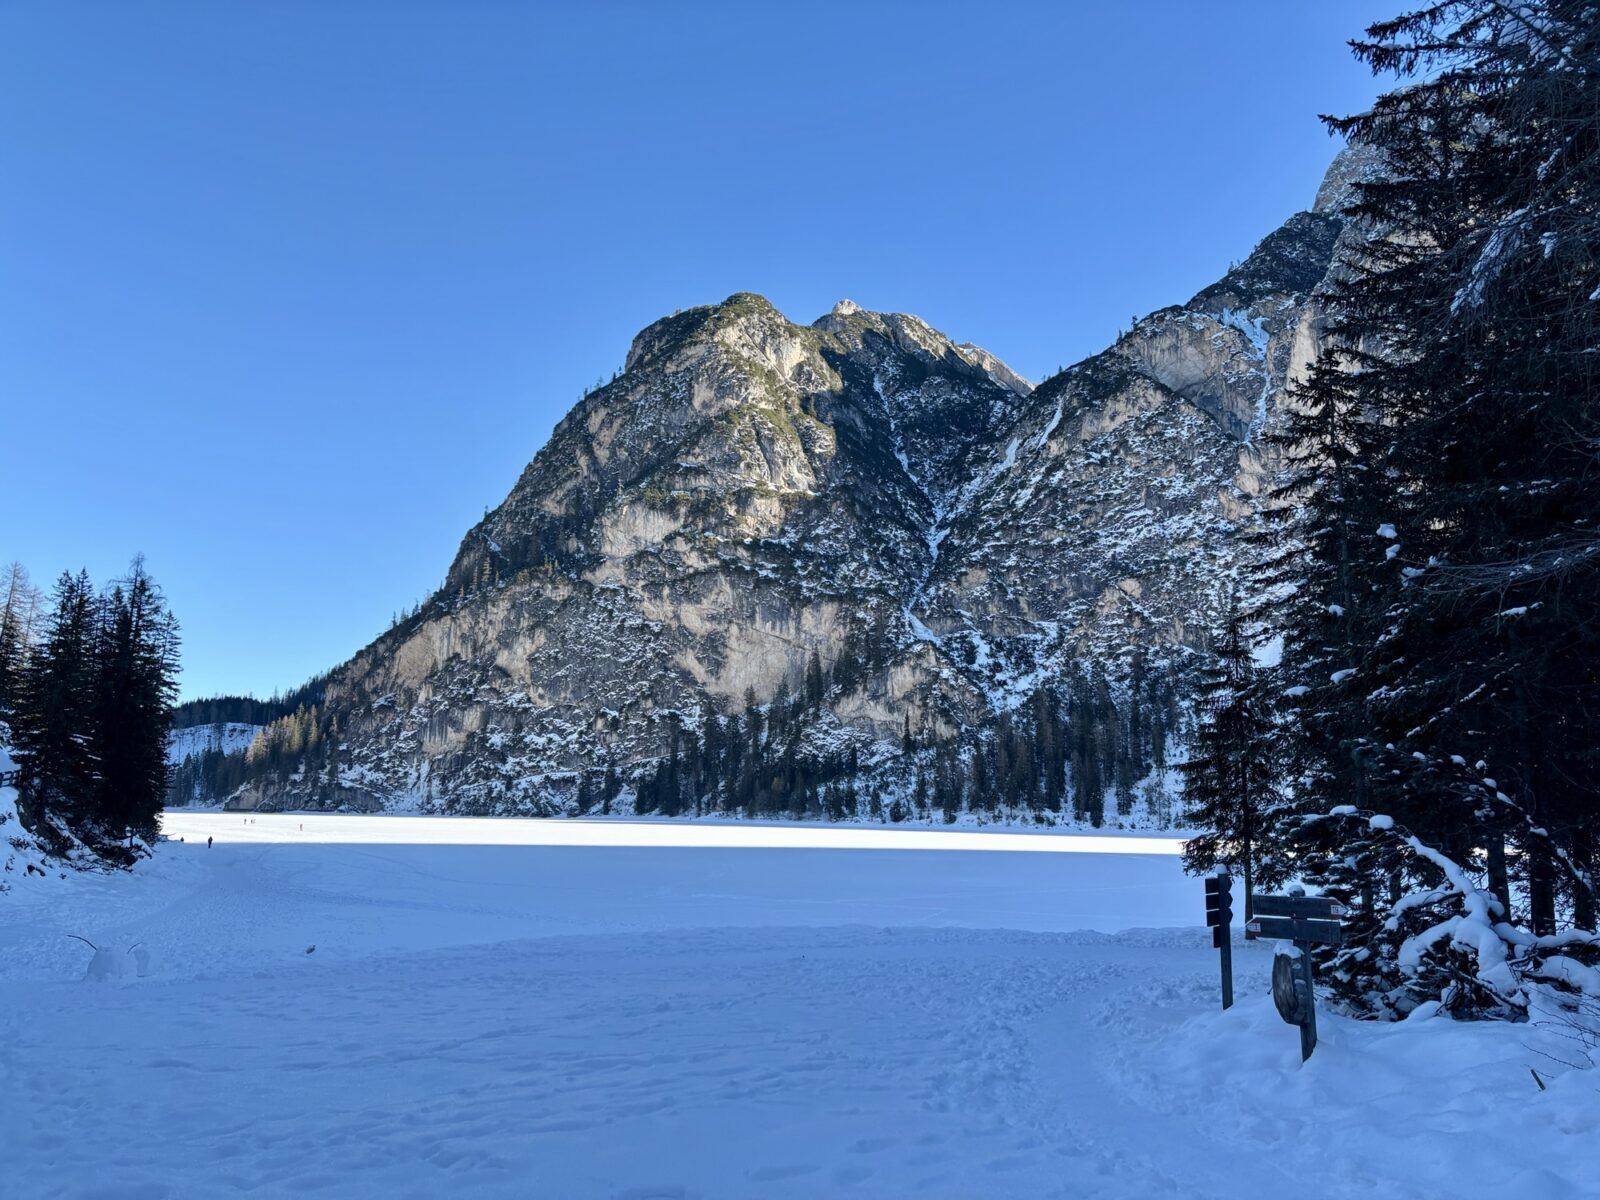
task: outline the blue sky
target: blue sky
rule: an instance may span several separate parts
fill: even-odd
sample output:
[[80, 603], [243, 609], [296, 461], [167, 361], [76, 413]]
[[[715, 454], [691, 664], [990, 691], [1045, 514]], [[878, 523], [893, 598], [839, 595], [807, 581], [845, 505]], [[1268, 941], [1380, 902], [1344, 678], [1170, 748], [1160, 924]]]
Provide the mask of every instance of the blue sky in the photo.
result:
[[102, 581], [142, 551], [185, 626], [185, 695], [278, 690], [344, 659], [440, 582], [462, 533], [501, 497], [584, 387], [619, 367], [633, 333], [660, 315], [744, 290], [762, 292], [795, 321], [810, 321], [846, 295], [869, 308], [915, 312], [956, 338], [983, 344], [1034, 380], [1105, 346], [1132, 315], [1188, 298], [1311, 197], [1334, 147], [1315, 115], [1360, 109], [1379, 89], [1343, 43], [1394, 7], [1360, 3], [570, 4], [347, 2], [64, 4], [12, 0], [0, 10], [0, 433], [5, 447], [0, 560], [21, 559], [41, 583], [83, 565]]

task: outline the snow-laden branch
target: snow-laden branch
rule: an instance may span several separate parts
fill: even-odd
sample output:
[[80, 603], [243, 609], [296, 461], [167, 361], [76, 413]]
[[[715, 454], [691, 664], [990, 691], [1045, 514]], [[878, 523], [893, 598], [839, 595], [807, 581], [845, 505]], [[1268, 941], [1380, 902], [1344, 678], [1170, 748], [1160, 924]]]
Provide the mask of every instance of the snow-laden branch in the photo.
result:
[[1386, 962], [1387, 983], [1364, 995], [1379, 1010], [1402, 1016], [1428, 1002], [1455, 1015], [1497, 1015], [1520, 1021], [1529, 1018], [1537, 992], [1551, 989], [1567, 995], [1600, 996], [1600, 966], [1600, 933], [1576, 928], [1542, 937], [1513, 922], [1500, 896], [1480, 883], [1473, 871], [1437, 847], [1425, 842], [1384, 814], [1365, 813], [1350, 804], [1332, 808], [1324, 819], [1361, 821], [1361, 836], [1374, 846], [1387, 845], [1384, 870], [1414, 879], [1418, 883], [1371, 916], [1377, 920], [1335, 956], [1334, 974], [1338, 975], [1341, 961], [1354, 972], [1360, 963]]
[[1475, 962], [1477, 980], [1493, 993], [1508, 1002], [1524, 1006], [1526, 1002], [1517, 973], [1510, 967], [1507, 934], [1514, 936], [1514, 928], [1494, 918], [1505, 914], [1499, 901], [1489, 890], [1478, 887], [1461, 866], [1448, 856], [1409, 834], [1402, 839], [1413, 852], [1438, 868], [1464, 911], [1404, 941], [1400, 947], [1399, 960], [1403, 968], [1418, 969], [1424, 952], [1446, 936], [1457, 946], [1468, 952]]
[[1454, 294], [1449, 310], [1454, 317], [1464, 307], [1475, 308], [1480, 306], [1490, 285], [1502, 274], [1507, 263], [1520, 249], [1525, 238], [1529, 222], [1528, 209], [1523, 207], [1508, 215], [1494, 225], [1470, 271], [1468, 281]]

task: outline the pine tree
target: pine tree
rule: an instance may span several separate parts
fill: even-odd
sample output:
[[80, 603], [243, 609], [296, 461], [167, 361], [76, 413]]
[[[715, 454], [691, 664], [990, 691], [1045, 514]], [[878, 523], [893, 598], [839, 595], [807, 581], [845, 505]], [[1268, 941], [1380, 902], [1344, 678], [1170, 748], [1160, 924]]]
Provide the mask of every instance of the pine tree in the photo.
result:
[[29, 658], [21, 679], [13, 732], [15, 756], [23, 773], [23, 795], [36, 831], [49, 817], [57, 817], [70, 829], [85, 824], [93, 812], [93, 790], [98, 768], [94, 759], [95, 647], [99, 609], [86, 571], [75, 576], [65, 573], [58, 579], [40, 643]]
[[1484, 880], [1507, 920], [1525, 921], [1537, 938], [1594, 922], [1600, 722], [1600, 488], [1593, 449], [1600, 443], [1600, 318], [1596, 215], [1600, 206], [1600, 28], [1588, 3], [1551, 0], [1516, 6], [1465, 0], [1426, 8], [1372, 27], [1355, 49], [1374, 69], [1421, 77], [1333, 127], [1381, 162], [1344, 216], [1367, 234], [1329, 294], [1324, 354], [1297, 395], [1287, 436], [1291, 470], [1277, 492], [1310, 566], [1288, 610], [1285, 666], [1294, 696], [1296, 816], [1280, 832], [1303, 857], [1307, 875], [1351, 900], [1371, 943], [1358, 936], [1339, 960], [1353, 996], [1394, 995], [1393, 979], [1383, 979], [1390, 900], [1440, 880], [1438, 862], [1327, 816], [1335, 806], [1377, 813]]
[[1033, 738], [1036, 749], [1037, 776], [1034, 801], [1035, 807], [1056, 813], [1060, 812], [1065, 760], [1059, 706], [1055, 693], [1041, 686], [1033, 694], [1031, 705], [1033, 724]]
[[697, 808], [697, 815], [704, 811], [715, 811], [721, 807], [721, 791], [724, 779], [724, 746], [726, 738], [722, 724], [715, 713], [708, 708], [704, 718], [700, 740], [701, 746], [700, 784], [697, 793], [697, 805], [702, 795], [705, 802]]
[[10, 724], [18, 701], [22, 675], [32, 634], [33, 611], [38, 605], [37, 593], [30, 583], [26, 569], [19, 563], [13, 562], [6, 569], [4, 580], [0, 582], [0, 723]]
[[1204, 831], [1184, 843], [1184, 869], [1197, 874], [1223, 867], [1242, 875], [1245, 919], [1252, 915], [1254, 890], [1281, 882], [1289, 870], [1289, 859], [1267, 835], [1282, 803], [1281, 747], [1265, 672], [1257, 668], [1243, 630], [1243, 618], [1236, 599], [1230, 600], [1211, 663], [1205, 671], [1199, 703], [1202, 714], [1189, 761], [1181, 764], [1188, 821]]
[[964, 773], [957, 748], [953, 742], [940, 742], [935, 755], [935, 771], [933, 789], [933, 802], [940, 810], [946, 823], [954, 823], [962, 807]]
[[98, 773], [95, 818], [113, 837], [125, 830], [152, 839], [167, 786], [166, 744], [176, 692], [178, 638], [176, 624], [141, 559], [136, 559], [127, 577], [114, 586], [104, 605], [97, 656], [92, 739]]
[[[70, 833], [102, 856], [131, 862], [131, 845], [122, 845], [124, 837], [152, 837], [170, 784], [166, 748], [176, 690], [178, 637], [176, 623], [140, 559], [136, 560], [128, 576], [97, 597], [86, 573], [61, 575], [39, 645], [23, 658], [12, 687], [11, 714], [15, 755], [21, 769], [25, 821], [65, 851]], [[192, 800], [198, 782], [221, 776], [226, 755], [202, 755], [183, 779], [184, 801]], [[10, 591], [26, 599], [11, 606], [12, 623], [24, 645], [32, 616], [18, 617], [31, 602], [24, 585]]]
[[814, 648], [808, 659], [806, 673], [805, 697], [808, 707], [814, 710], [821, 706], [825, 693], [824, 673], [819, 653]]

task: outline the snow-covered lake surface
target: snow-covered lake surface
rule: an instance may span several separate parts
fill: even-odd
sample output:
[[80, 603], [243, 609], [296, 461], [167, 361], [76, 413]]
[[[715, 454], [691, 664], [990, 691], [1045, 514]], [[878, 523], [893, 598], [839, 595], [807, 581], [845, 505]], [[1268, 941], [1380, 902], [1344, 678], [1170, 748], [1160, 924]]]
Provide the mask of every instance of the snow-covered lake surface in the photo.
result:
[[871, 824], [768, 823], [734, 819], [627, 819], [434, 817], [413, 815], [248, 814], [173, 808], [163, 816], [163, 831], [170, 837], [203, 838], [210, 835], [231, 841], [565, 846], [654, 846], [792, 849], [964, 850], [1157, 855], [1181, 855], [1183, 838], [1112, 830], [1099, 833], [1025, 832], [1003, 827], [990, 830]]
[[[24, 1197], [368, 1196], [645, 1197], [1575, 1197], [1592, 1195], [1600, 1077], [1545, 1060], [1548, 1031], [1421, 1022], [1381, 1028], [1324, 1016], [1322, 1048], [1307, 1066], [1265, 995], [1267, 948], [1239, 945], [1241, 1004], [1216, 1012], [1216, 960], [1200, 920], [1200, 888], [1159, 845], [1049, 834], [1020, 851], [1017, 833], [983, 835], [871, 830], [597, 822], [455, 822], [424, 818], [258, 816], [170, 813], [171, 843], [135, 874], [23, 880], [0, 898], [0, 1195]], [[123, 979], [85, 982], [92, 952], [69, 932], [116, 952]], [[899, 842], [804, 841], [876, 832]], [[708, 829], [732, 842], [672, 845]], [[581, 829], [603, 844], [556, 842]]]

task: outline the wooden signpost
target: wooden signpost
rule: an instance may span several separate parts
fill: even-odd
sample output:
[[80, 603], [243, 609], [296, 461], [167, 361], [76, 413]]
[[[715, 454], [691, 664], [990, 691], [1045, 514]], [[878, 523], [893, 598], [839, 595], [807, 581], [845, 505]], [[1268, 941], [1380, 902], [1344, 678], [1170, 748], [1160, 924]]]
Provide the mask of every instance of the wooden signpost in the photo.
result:
[[1307, 897], [1302, 890], [1292, 889], [1285, 895], [1255, 895], [1252, 918], [1245, 926], [1247, 939], [1268, 938], [1293, 942], [1294, 951], [1279, 950], [1273, 965], [1272, 988], [1275, 1005], [1285, 1021], [1300, 1027], [1302, 1060], [1309, 1058], [1317, 1042], [1311, 946], [1342, 944], [1342, 927], [1338, 919], [1347, 912], [1344, 906], [1326, 896]]

